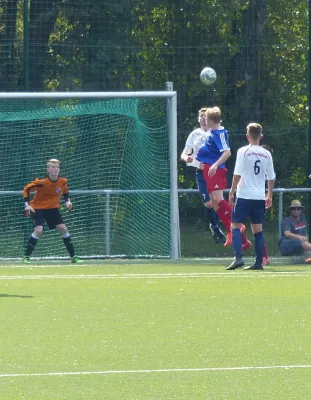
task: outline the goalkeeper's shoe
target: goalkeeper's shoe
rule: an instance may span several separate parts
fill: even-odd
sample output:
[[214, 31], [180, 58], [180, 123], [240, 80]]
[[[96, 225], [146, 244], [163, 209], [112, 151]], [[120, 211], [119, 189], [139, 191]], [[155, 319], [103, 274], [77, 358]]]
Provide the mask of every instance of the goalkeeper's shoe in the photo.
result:
[[28, 256], [24, 256], [23, 259], [23, 263], [28, 264], [32, 263], [31, 262], [30, 257]]
[[75, 255], [76, 256], [71, 257], [71, 262], [74, 263], [82, 263], [83, 262], [79, 257]]

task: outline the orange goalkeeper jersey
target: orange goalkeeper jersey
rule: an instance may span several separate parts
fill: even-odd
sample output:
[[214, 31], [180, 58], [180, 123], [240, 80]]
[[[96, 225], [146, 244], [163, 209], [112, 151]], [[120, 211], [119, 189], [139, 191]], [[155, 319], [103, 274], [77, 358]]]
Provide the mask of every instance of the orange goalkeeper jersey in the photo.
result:
[[59, 176], [57, 180], [53, 182], [48, 176], [42, 179], [36, 179], [24, 187], [23, 192], [25, 202], [29, 202], [31, 192], [36, 192], [34, 197], [30, 204], [34, 209], [48, 209], [59, 208], [60, 204], [60, 199], [62, 194], [67, 195], [68, 200], [68, 182], [67, 178], [61, 177]]

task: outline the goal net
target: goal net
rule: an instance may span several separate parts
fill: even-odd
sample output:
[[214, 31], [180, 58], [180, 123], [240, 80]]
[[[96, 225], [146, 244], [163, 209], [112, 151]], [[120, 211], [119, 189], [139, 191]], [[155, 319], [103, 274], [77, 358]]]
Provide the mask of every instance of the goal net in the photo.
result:
[[[63, 205], [61, 210], [78, 255], [82, 257], [168, 257], [172, 256], [172, 229], [176, 229], [176, 225], [172, 224], [172, 188], [177, 191], [171, 181], [174, 176], [171, 172], [171, 145], [167, 101], [166, 97], [148, 97], [116, 98], [95, 98], [79, 97], [53, 98], [45, 94], [45, 98], [0, 98], [0, 153], [2, 167], [0, 176], [1, 186], [1, 214], [0, 257], [11, 258], [21, 257], [27, 240], [32, 231], [32, 219], [23, 217], [24, 204], [21, 189], [34, 178], [46, 176], [46, 163], [49, 158], [58, 158], [61, 162], [61, 175], [67, 177], [73, 209], [69, 214]], [[58, 231], [50, 231], [46, 227], [33, 254], [34, 257], [68, 257]], [[173, 252], [176, 255], [176, 237]]]

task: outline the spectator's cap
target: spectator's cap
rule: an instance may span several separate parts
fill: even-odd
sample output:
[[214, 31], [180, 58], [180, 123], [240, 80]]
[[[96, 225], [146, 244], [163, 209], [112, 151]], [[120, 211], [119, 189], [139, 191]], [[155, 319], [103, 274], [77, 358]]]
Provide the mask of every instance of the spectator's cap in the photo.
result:
[[289, 208], [290, 209], [295, 208], [299, 208], [303, 209], [304, 207], [302, 206], [300, 201], [298, 200], [292, 200], [291, 204]]

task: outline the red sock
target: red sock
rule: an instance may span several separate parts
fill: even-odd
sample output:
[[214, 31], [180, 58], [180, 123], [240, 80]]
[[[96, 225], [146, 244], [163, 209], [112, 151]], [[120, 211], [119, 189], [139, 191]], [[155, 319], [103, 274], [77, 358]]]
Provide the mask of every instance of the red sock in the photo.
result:
[[263, 257], [268, 258], [269, 257], [266, 243], [264, 243], [264, 253]]
[[219, 202], [218, 207], [219, 207], [216, 212], [219, 218], [223, 224], [227, 233], [230, 233], [231, 231], [232, 208], [229, 203], [225, 200], [223, 200]]
[[240, 234], [242, 235], [242, 244], [245, 244], [248, 240], [245, 234], [244, 233]]

